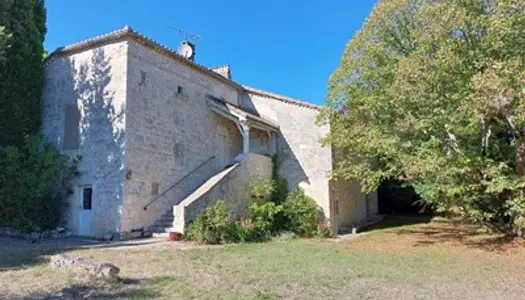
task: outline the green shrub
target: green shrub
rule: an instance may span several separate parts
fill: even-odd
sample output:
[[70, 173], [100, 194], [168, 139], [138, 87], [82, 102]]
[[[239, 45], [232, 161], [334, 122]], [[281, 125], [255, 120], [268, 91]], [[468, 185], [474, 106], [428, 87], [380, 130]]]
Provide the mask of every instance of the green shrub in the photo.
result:
[[251, 242], [260, 241], [260, 235], [258, 230], [251, 218], [241, 218], [236, 224], [235, 236], [239, 242]]
[[251, 235], [257, 241], [270, 240], [272, 233], [276, 217], [283, 211], [283, 207], [272, 202], [266, 202], [268, 203], [260, 204], [254, 203], [249, 207], [251, 218], [255, 232]]
[[194, 219], [196, 220], [191, 221], [185, 229], [184, 239], [186, 240], [193, 241], [204, 242], [205, 238], [205, 234], [206, 228], [204, 214], [200, 214]]
[[286, 179], [282, 177], [276, 177], [278, 178], [274, 178], [272, 182], [273, 186], [273, 191], [271, 197], [271, 201], [275, 202], [276, 204], [280, 204], [284, 202], [285, 201], [287, 197], [289, 192], [288, 187], [288, 183]]
[[263, 203], [269, 201], [274, 191], [274, 187], [272, 181], [255, 181], [251, 183], [251, 196], [254, 201], [258, 203]]
[[335, 237], [335, 233], [331, 231], [329, 224], [325, 221], [319, 221], [317, 225], [316, 233], [318, 237], [326, 238], [330, 238]]
[[25, 138], [24, 142], [20, 147], [10, 146], [0, 149], [0, 225], [11, 226], [23, 231], [41, 231], [55, 228], [60, 225], [62, 213], [65, 206], [65, 200], [71, 191], [69, 184], [73, 176], [77, 175], [76, 166], [76, 160], [71, 160], [68, 156], [59, 154], [54, 146], [46, 143], [41, 135], [33, 135]]
[[234, 242], [237, 241], [237, 227], [229, 210], [226, 201], [222, 200], [218, 200], [214, 205], [207, 208], [203, 214], [199, 214], [195, 220], [186, 228], [186, 239], [205, 243], [214, 244]]
[[305, 194], [303, 188], [297, 188], [294, 192], [290, 193], [283, 205], [284, 214], [288, 222], [288, 229], [290, 230], [299, 236], [304, 237], [311, 237], [317, 234], [317, 224], [320, 216], [320, 212], [316, 202], [311, 198]]
[[277, 204], [283, 203], [286, 199], [289, 193], [288, 184], [287, 180], [279, 175], [280, 171], [280, 166], [281, 162], [280, 161], [279, 156], [275, 155], [272, 158], [272, 181], [273, 189], [271, 197], [271, 201], [275, 202]]

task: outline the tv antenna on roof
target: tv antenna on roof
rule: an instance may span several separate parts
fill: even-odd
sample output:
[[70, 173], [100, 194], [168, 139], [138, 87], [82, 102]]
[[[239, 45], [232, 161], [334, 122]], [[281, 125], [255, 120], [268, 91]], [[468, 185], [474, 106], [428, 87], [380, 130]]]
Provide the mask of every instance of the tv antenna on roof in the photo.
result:
[[164, 25], [168, 28], [176, 31], [180, 34], [184, 34], [186, 42], [187, 41], [189, 41], [191, 39], [196, 41], [200, 39], [200, 36], [197, 35], [187, 31], [183, 30], [179, 28], [173, 27], [168, 25]]

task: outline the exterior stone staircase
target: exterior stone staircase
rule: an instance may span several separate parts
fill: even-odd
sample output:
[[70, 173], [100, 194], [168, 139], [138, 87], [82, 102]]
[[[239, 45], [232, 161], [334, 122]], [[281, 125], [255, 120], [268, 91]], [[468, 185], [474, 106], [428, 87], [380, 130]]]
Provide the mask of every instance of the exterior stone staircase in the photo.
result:
[[[149, 227], [148, 231], [151, 232], [151, 236], [155, 238], [166, 238], [169, 236], [169, 232], [180, 232], [181, 230], [173, 227], [175, 222], [174, 211], [174, 207], [171, 207], [164, 215], [151, 226]], [[225, 169], [206, 180], [196, 189], [185, 198], [181, 203], [187, 202], [189, 198], [192, 199], [188, 201], [192, 202], [197, 199], [209, 192], [212, 188], [238, 165], [238, 163], [232, 166]]]
[[162, 215], [160, 219], [156, 221], [153, 225], [148, 228], [148, 232], [152, 234], [150, 235], [155, 238], [166, 238], [169, 236], [169, 232], [172, 231], [173, 223], [174, 221], [173, 208], [171, 208], [163, 215]]
[[254, 154], [249, 154], [244, 160], [237, 162], [212, 176], [206, 180], [178, 204], [172, 207], [151, 226], [147, 228], [148, 234], [155, 238], [167, 238], [170, 232], [176, 232], [183, 233], [184, 229], [188, 222], [194, 219], [197, 214], [202, 212], [210, 205], [221, 199], [227, 200], [233, 213], [238, 216], [243, 215], [251, 201], [250, 190], [250, 183], [254, 180], [271, 180], [272, 163], [270, 158], [265, 156]]

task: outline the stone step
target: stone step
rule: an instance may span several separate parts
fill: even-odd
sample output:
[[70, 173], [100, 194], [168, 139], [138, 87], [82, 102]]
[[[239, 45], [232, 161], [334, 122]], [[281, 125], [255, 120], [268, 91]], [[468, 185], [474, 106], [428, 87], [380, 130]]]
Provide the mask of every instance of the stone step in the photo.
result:
[[154, 227], [150, 227], [149, 230], [150, 232], [157, 233], [167, 233], [173, 231], [173, 228], [170, 226], [156, 226]]
[[152, 236], [150, 237], [160, 239], [165, 239], [169, 238], [169, 233], [152, 233]]
[[172, 228], [165, 228], [164, 232], [152, 232], [151, 238], [169, 238], [169, 233], [174, 231], [173, 230]]
[[169, 224], [157, 224], [153, 226], [149, 227], [156, 230], [163, 230], [165, 228], [169, 228], [173, 227], [173, 224], [171, 223]]
[[154, 223], [157, 224], [165, 224], [169, 223], [169, 224], [173, 223], [173, 220], [156, 220], [158, 221]]
[[174, 218], [169, 218], [171, 219], [166, 218], [164, 219], [160, 219], [156, 221], [159, 222], [173, 222]]

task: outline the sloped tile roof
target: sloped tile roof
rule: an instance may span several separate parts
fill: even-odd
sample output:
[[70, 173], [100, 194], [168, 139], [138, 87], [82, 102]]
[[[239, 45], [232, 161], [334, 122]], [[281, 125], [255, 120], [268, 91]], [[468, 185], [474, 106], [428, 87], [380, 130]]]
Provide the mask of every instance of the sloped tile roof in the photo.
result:
[[264, 125], [276, 131], [280, 130], [279, 129], [279, 125], [272, 121], [263, 117], [253, 114], [241, 108], [223, 100], [212, 96], [209, 94], [207, 98], [208, 104], [221, 110], [226, 113], [243, 116], [243, 117], [259, 123]]
[[292, 98], [277, 94], [257, 89], [244, 85], [243, 86], [244, 90], [248, 92], [249, 93], [279, 101], [287, 103], [293, 105], [307, 108], [315, 110], [319, 110], [323, 108], [320, 106], [306, 102], [298, 100]]
[[108, 44], [128, 38], [132, 39], [152, 49], [168, 56], [212, 77], [240, 90], [243, 90], [243, 87], [237, 83], [211, 70], [206, 67], [188, 59], [180, 55], [174, 50], [167, 47], [133, 30], [129, 25], [121, 29], [76, 43], [63, 47], [57, 49], [47, 57], [46, 61], [50, 61], [57, 57], [71, 54]]
[[95, 37], [57, 49], [46, 58], [46, 63], [58, 57], [72, 54], [119, 41], [128, 38], [132, 39], [148, 47], [199, 71], [204, 73], [239, 90], [286, 103], [297, 106], [316, 110], [320, 110], [322, 107], [317, 105], [261, 90], [240, 84], [214, 71], [215, 69], [227, 66], [222, 66], [210, 69], [193, 61], [187, 59], [179, 54], [174, 50], [167, 47], [135, 31], [129, 26], [125, 26], [124, 28], [102, 35]]

